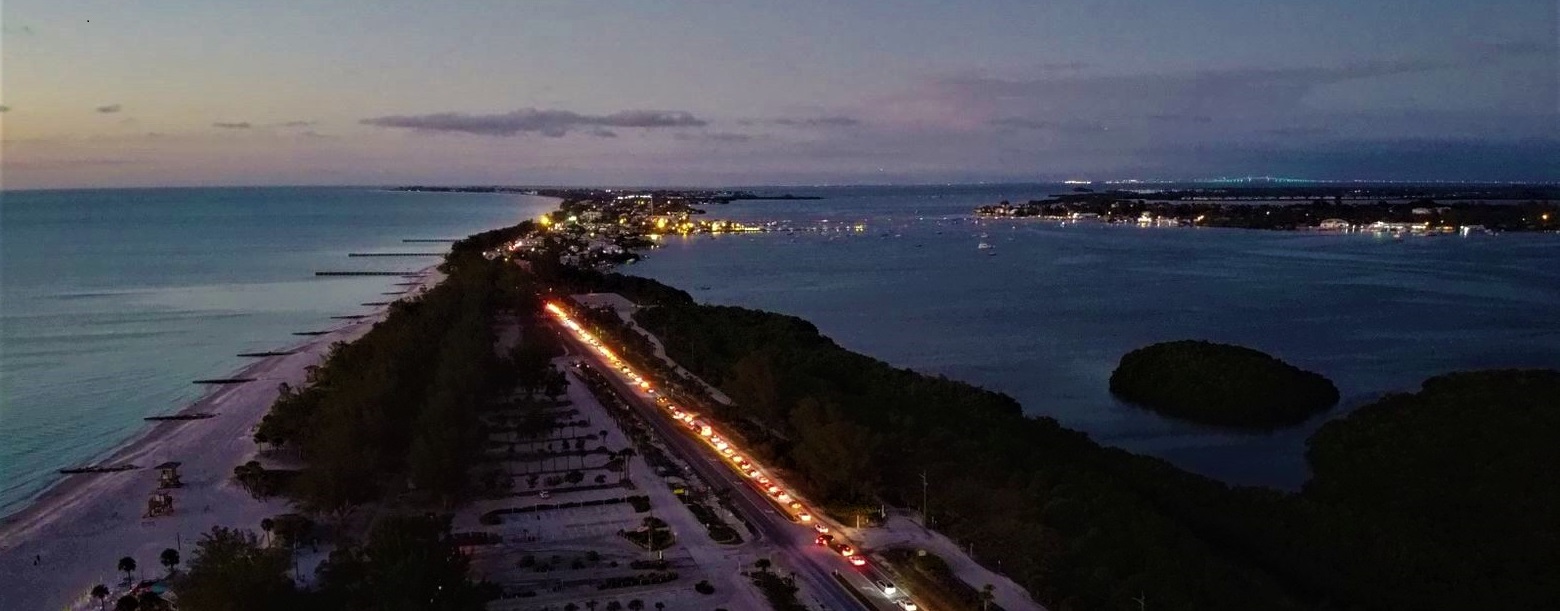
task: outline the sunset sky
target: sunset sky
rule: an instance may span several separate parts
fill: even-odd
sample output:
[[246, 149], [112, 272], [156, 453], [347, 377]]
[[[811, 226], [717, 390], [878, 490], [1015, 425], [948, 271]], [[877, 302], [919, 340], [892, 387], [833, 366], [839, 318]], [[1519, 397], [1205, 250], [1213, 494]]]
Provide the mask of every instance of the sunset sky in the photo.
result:
[[528, 2], [6, 0], [0, 10], [0, 92], [4, 188], [99, 186], [463, 183], [546, 184], [804, 184], [948, 182], [1265, 175], [1337, 179], [1560, 180], [1560, 57], [1554, 0], [1183, 0], [926, 1]]

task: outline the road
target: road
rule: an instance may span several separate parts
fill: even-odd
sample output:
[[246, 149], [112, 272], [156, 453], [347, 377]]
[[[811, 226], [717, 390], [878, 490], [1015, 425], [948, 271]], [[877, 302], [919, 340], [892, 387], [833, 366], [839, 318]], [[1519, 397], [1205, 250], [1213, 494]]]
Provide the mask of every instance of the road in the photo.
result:
[[889, 611], [896, 608], [873, 584], [867, 572], [852, 566], [837, 554], [814, 543], [817, 533], [810, 527], [794, 523], [777, 511], [768, 499], [743, 480], [702, 443], [672, 421], [655, 402], [654, 396], [631, 384], [605, 357], [567, 329], [559, 326], [560, 336], [567, 338], [572, 354], [585, 358], [603, 374], [613, 387], [678, 456], [713, 490], [726, 493], [737, 511], [759, 531], [759, 535], [782, 557], [780, 563], [793, 568], [799, 581], [831, 611], [864, 609], [862, 602], [832, 577], [836, 571], [875, 605], [869, 608]]

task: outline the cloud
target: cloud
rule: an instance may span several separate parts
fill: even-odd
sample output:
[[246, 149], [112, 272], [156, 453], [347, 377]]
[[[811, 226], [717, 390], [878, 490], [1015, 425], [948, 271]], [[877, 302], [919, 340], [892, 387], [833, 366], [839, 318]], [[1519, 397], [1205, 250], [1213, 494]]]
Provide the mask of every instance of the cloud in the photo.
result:
[[1267, 130], [1267, 133], [1275, 135], [1293, 137], [1318, 136], [1326, 136], [1335, 134], [1336, 130], [1327, 127], [1313, 126], [1287, 126]]
[[499, 114], [477, 115], [450, 112], [420, 115], [398, 115], [363, 119], [360, 123], [373, 126], [409, 129], [416, 131], [464, 133], [497, 136], [511, 136], [523, 133], [534, 133], [549, 137], [562, 137], [575, 129], [701, 127], [708, 123], [685, 111], [629, 110], [603, 115], [588, 115], [565, 110], [543, 110], [529, 108]]
[[290, 121], [286, 122], [273, 124], [271, 125], [277, 127], [289, 128], [308, 127], [316, 125], [317, 121]]
[[747, 142], [755, 139], [754, 135], [729, 132], [716, 132], [694, 133], [678, 132], [673, 135], [673, 139], [681, 141], [700, 141], [723, 142]]
[[122, 104], [111, 104], [109, 105], [104, 105], [96, 107], [95, 110], [98, 113], [102, 113], [106, 114], [117, 113], [122, 110]]
[[216, 122], [212, 123], [213, 127], [224, 129], [250, 129], [252, 126], [251, 122]]
[[810, 128], [833, 127], [853, 127], [861, 124], [860, 120], [846, 116], [824, 116], [820, 117], [798, 118], [781, 118], [770, 120], [769, 123], [780, 126]]
[[1165, 123], [1178, 123], [1207, 124], [1213, 121], [1212, 117], [1205, 115], [1174, 113], [1159, 113], [1147, 115], [1147, 118], [1151, 121]]
[[1003, 117], [1001, 118], [991, 119], [987, 123], [994, 127], [1014, 128], [1023, 129], [1054, 129], [1058, 124], [1052, 121], [1031, 119], [1020, 117]]

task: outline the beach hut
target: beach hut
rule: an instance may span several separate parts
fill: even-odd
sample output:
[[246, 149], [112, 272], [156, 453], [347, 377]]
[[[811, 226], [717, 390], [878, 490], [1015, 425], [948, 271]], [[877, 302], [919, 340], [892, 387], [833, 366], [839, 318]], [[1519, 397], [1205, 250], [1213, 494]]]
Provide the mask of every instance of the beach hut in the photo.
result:
[[163, 489], [183, 487], [179, 471], [181, 463], [176, 461], [168, 461], [154, 467], [159, 471], [159, 488]]

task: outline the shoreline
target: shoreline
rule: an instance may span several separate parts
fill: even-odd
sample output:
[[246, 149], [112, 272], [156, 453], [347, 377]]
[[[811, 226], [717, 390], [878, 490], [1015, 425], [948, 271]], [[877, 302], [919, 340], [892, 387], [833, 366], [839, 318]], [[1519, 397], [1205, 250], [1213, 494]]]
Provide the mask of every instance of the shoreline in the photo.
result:
[[[62, 474], [0, 519], [0, 584], [14, 608], [75, 608], [88, 601], [82, 597], [95, 583], [116, 584], [119, 580], [112, 570], [114, 559], [124, 555], [136, 556], [146, 577], [161, 572], [154, 568], [157, 550], [191, 544], [213, 525], [253, 529], [259, 518], [289, 510], [284, 499], [256, 500], [231, 482], [231, 469], [259, 452], [250, 435], [275, 398], [279, 383], [300, 384], [309, 367], [320, 363], [334, 343], [355, 340], [386, 316], [391, 304], [416, 295], [444, 279], [434, 263], [416, 272], [418, 284], [358, 319], [339, 321], [324, 334], [293, 342], [276, 350], [290, 353], [260, 358], [233, 371], [229, 377], [255, 378], [249, 383], [217, 386], [172, 414], [215, 413], [213, 418], [151, 422], [85, 463], [89, 465], [135, 463], [138, 469], [110, 473]], [[140, 518], [146, 496], [156, 489], [156, 471], [150, 467], [166, 460], [181, 461], [185, 485], [171, 491], [178, 504], [174, 515], [156, 518]]]

